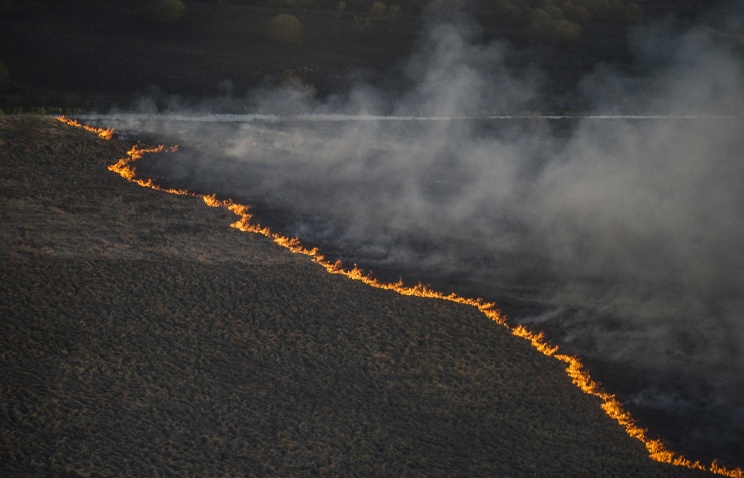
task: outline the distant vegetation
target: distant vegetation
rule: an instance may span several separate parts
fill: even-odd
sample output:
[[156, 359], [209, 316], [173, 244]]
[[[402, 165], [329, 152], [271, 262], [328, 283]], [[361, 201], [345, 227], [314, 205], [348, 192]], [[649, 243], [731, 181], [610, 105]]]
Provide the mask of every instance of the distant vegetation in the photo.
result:
[[625, 24], [635, 23], [643, 19], [643, 11], [633, 0], [258, 0], [226, 0], [231, 3], [251, 5], [258, 3], [273, 7], [307, 9], [330, 9], [339, 12], [353, 14], [354, 22], [368, 28], [374, 21], [385, 19], [393, 19], [400, 13], [417, 15], [426, 9], [433, 9], [469, 12], [481, 20], [493, 22], [508, 27], [513, 27], [518, 35], [525, 39], [536, 42], [566, 44], [578, 40], [584, 26], [596, 20]]
[[266, 36], [272, 42], [288, 44], [301, 44], [304, 38], [304, 28], [301, 22], [296, 16], [288, 14], [281, 14], [272, 18], [267, 25]]
[[643, 13], [639, 6], [630, 0], [498, 0], [491, 3], [483, 3], [476, 12], [482, 17], [504, 25], [510, 25], [520, 28], [525, 38], [534, 41], [553, 43], [568, 43], [579, 38], [583, 26], [595, 20], [599, 20], [627, 24], [639, 21], [643, 18]]
[[185, 6], [181, 0], [141, 0], [135, 4], [134, 9], [135, 13], [151, 21], [167, 24], [177, 23], [182, 20], [185, 13]]
[[405, 13], [417, 14], [426, 8], [446, 8], [470, 11], [480, 14], [498, 15], [509, 21], [524, 21], [537, 10], [542, 10], [553, 16], [558, 15], [579, 23], [595, 18], [620, 22], [637, 21], [642, 18], [642, 12], [634, 0], [219, 0], [227, 3], [249, 5], [262, 5], [276, 7], [290, 7], [324, 9], [334, 9], [342, 1], [346, 10], [358, 12], [367, 12], [370, 8], [380, 9], [373, 4], [380, 3], [386, 8], [395, 7]]
[[298, 7], [303, 8], [312, 7], [316, 5], [315, 0], [270, 0], [271, 5], [277, 7]]

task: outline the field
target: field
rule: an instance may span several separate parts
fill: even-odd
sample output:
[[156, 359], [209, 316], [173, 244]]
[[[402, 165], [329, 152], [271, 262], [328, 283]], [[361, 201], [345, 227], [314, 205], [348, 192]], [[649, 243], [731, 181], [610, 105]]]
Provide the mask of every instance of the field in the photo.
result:
[[[227, 99], [231, 106], [250, 101], [251, 92], [283, 84], [324, 97], [364, 82], [394, 91], [406, 82], [395, 73], [416, 46], [423, 19], [407, 10], [386, 17], [356, 9], [286, 6], [266, 1], [185, 2], [185, 17], [175, 24], [146, 21], [121, 5], [87, 0], [0, 2], [0, 325], [0, 476], [614, 476], [696, 476], [700, 473], [651, 461], [645, 448], [602, 411], [599, 400], [576, 389], [560, 362], [546, 357], [471, 307], [382, 291], [329, 273], [306, 257], [294, 255], [263, 237], [229, 228], [236, 216], [194, 197], [176, 196], [139, 187], [106, 170], [137, 141], [164, 141], [160, 138], [115, 137], [111, 142], [38, 113], [81, 113], [119, 108], [148, 111]], [[626, 25], [602, 20], [584, 26], [580, 39], [565, 44], [526, 39], [516, 28], [485, 15], [483, 39], [509, 39], [504, 65], [521, 74], [540, 68], [546, 94], [561, 98], [600, 63], [627, 68]], [[266, 39], [266, 24], [279, 13], [295, 14], [305, 27], [301, 44], [284, 44]], [[667, 14], [696, 15], [701, 2], [643, 1], [646, 16], [661, 19]]]
[[682, 476], [689, 472], [648, 460], [643, 445], [628, 436], [600, 410], [598, 401], [575, 388], [556, 361], [548, 359], [470, 307], [419, 298], [406, 298], [331, 275], [304, 257], [290, 254], [264, 238], [230, 229], [230, 213], [205, 206], [200, 200], [139, 188], [105, 169], [129, 147], [116, 140], [109, 142], [41, 116], [6, 116], [1, 118], [2, 242], [2, 407], [0, 411], [2, 475], [96, 476], [162, 474], [307, 476], [316, 474], [378, 476]]

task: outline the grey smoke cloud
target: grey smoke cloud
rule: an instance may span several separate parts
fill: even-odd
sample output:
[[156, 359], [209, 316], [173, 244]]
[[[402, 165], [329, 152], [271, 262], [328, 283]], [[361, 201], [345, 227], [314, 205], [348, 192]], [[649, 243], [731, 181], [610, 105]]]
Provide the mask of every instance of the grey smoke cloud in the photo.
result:
[[[541, 118], [487, 121], [456, 116], [522, 112], [544, 102], [539, 71], [517, 74], [503, 64], [508, 44], [479, 42], [476, 28], [465, 19], [450, 23], [432, 22], [403, 71], [400, 91], [382, 91], [366, 84], [321, 100], [309, 89], [264, 88], [238, 100], [228, 95], [190, 106], [175, 96], [160, 102], [171, 116], [111, 121], [118, 129], [152, 133], [182, 143], [185, 151], [175, 160], [154, 161], [142, 170], [178, 187], [219, 194], [264, 207], [281, 216], [284, 232], [323, 246], [366, 267], [422, 272], [432, 277], [465, 278], [486, 298], [523, 305], [512, 310], [512, 319], [552, 329], [566, 347], [585, 356], [618, 365], [670, 373], [704, 383], [703, 392], [654, 385], [635, 390], [623, 398], [640, 406], [686, 410], [692, 407], [724, 408], [730, 420], [744, 419], [744, 224], [744, 65], [741, 52], [700, 26], [676, 33], [670, 26], [638, 28], [631, 40], [645, 75], [630, 75], [606, 64], [582, 81], [575, 96], [598, 113], [631, 114], [647, 118], [581, 119], [560, 122]], [[279, 115], [310, 115], [294, 121], [180, 122], [177, 115], [242, 110]], [[140, 101], [141, 112], [154, 112], [155, 100]], [[731, 431], [733, 447], [742, 443], [742, 430]], [[393, 115], [398, 118], [372, 120], [369, 115]], [[355, 120], [331, 115], [361, 115]], [[454, 117], [447, 120], [406, 117]]]

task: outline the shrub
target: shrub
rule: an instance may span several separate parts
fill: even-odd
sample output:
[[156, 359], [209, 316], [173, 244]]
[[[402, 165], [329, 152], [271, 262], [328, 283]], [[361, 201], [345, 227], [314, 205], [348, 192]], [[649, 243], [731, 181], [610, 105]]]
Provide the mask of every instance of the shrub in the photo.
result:
[[532, 22], [526, 32], [527, 38], [536, 41], [550, 43], [567, 44], [577, 40], [581, 33], [581, 26], [577, 24], [564, 19], [558, 20], [540, 18]]
[[266, 32], [267, 39], [273, 42], [289, 44], [298, 44], [303, 42], [304, 36], [304, 28], [301, 22], [296, 16], [288, 14], [281, 14], [274, 17], [269, 21]]
[[367, 14], [371, 17], [381, 17], [385, 15], [387, 8], [385, 4], [379, 1], [373, 1], [371, 5], [367, 8]]
[[147, 0], [139, 6], [138, 10], [140, 15], [149, 20], [160, 23], [177, 23], [183, 18], [185, 11], [185, 6], [181, 0]]

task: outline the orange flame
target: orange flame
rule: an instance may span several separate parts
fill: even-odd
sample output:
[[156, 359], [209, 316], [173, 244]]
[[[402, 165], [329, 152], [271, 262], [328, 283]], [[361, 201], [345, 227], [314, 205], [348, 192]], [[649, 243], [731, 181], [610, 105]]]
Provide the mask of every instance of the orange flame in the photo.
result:
[[61, 122], [67, 124], [71, 126], [79, 127], [96, 134], [100, 137], [106, 140], [112, 139], [114, 131], [114, 129], [110, 129], [98, 128], [87, 125], [84, 125], [76, 121], [66, 117], [62, 116], [57, 116], [56, 119]]
[[127, 153], [127, 157], [119, 159], [115, 164], [108, 166], [109, 170], [118, 174], [124, 178], [141, 186], [150, 188], [178, 195], [191, 195], [190, 191], [159, 187], [151, 178], [145, 179], [136, 178], [136, 169], [132, 164], [143, 157], [146, 154], [165, 152], [174, 152], [178, 150], [177, 145], [166, 149], [163, 144], [153, 148], [140, 149], [138, 145], [134, 145]]
[[[315, 248], [309, 249], [302, 245], [299, 239], [284, 236], [254, 222], [249, 206], [236, 203], [229, 199], [221, 200], [214, 195], [203, 195], [184, 190], [163, 188], [150, 179], [137, 178], [134, 163], [146, 154], [177, 151], [177, 145], [167, 149], [162, 145], [155, 148], [141, 149], [135, 144], [127, 153], [127, 157], [112, 165], [108, 169], [139, 185], [173, 194], [201, 197], [207, 206], [225, 208], [238, 216], [238, 220], [229, 226], [242, 231], [260, 234], [271, 239], [277, 244], [295, 253], [305, 255], [326, 269], [329, 273], [342, 275], [375, 288], [394, 291], [402, 295], [444, 300], [475, 307], [488, 318], [509, 329], [512, 334], [529, 341], [534, 348], [545, 355], [566, 363], [565, 371], [575, 386], [585, 393], [599, 398], [602, 402], [601, 407], [607, 415], [621, 425], [629, 436], [643, 442], [652, 460], [677, 466], [709, 472], [717, 475], [735, 478], [744, 478], [744, 469], [723, 467], [714, 459], [709, 466], [693, 461], [672, 451], [659, 439], [650, 438], [646, 429], [642, 428], [614, 395], [603, 390], [600, 384], [592, 379], [578, 357], [558, 353], [559, 347], [548, 343], [541, 332], [535, 333], [520, 325], [512, 326], [497, 308], [495, 303], [476, 298], [461, 297], [454, 293], [446, 294], [431, 289], [420, 283], [414, 286], [405, 286], [401, 280], [395, 283], [383, 283], [355, 266], [346, 270], [341, 261], [330, 262]], [[81, 127], [100, 135], [97, 128], [87, 127], [60, 117], [59, 120], [71, 125]]]

